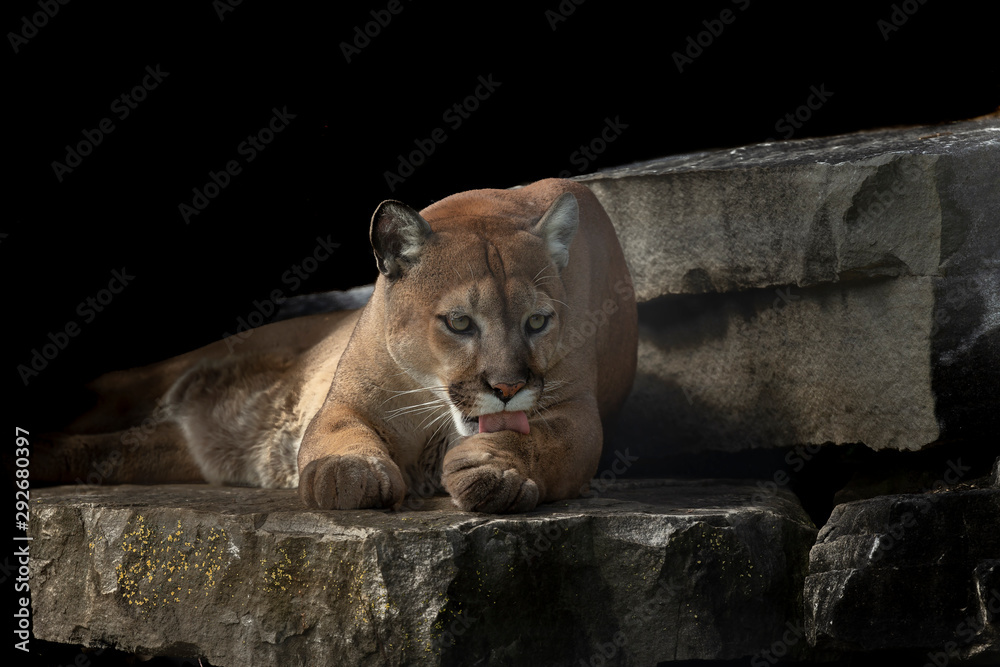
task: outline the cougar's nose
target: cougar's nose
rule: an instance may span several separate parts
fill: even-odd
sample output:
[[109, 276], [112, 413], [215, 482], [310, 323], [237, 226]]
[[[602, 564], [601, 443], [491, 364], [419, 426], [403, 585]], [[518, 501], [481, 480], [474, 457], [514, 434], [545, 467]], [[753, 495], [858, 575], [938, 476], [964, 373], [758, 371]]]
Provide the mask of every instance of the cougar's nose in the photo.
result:
[[524, 387], [526, 383], [523, 381], [519, 381], [512, 384], [508, 383], [499, 382], [492, 385], [495, 393], [499, 399], [505, 403], [509, 401], [520, 389]]

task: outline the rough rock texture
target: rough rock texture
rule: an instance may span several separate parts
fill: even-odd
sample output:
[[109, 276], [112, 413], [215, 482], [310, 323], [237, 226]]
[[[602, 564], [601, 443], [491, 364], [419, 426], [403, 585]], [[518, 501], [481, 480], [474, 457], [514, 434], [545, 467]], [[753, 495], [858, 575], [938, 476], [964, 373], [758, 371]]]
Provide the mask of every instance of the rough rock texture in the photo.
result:
[[596, 486], [591, 498], [546, 506], [518, 517], [458, 512], [445, 498], [428, 499], [420, 511], [303, 511], [294, 492], [190, 485], [153, 487], [62, 487], [33, 491], [31, 583], [35, 637], [45, 640], [92, 645], [105, 644], [145, 654], [206, 657], [215, 665], [430, 664], [568, 664], [602, 655], [609, 664], [653, 665], [660, 661], [735, 658], [753, 654], [802, 624], [801, 594], [809, 550], [817, 533], [794, 497], [783, 491], [764, 493], [750, 483], [640, 481]]
[[976, 269], [983, 260], [995, 259], [1000, 240], [995, 233], [1000, 155], [1000, 116], [939, 126], [879, 130], [829, 137], [769, 143], [669, 157], [599, 172], [578, 178], [597, 194], [613, 221], [630, 262], [639, 300], [647, 301], [663, 295], [737, 291], [783, 285], [804, 286], [869, 277], [941, 276], [956, 268]]
[[[976, 658], [981, 665], [1000, 662], [1000, 488], [974, 488], [923, 494], [891, 495], [839, 505], [821, 531], [810, 555], [810, 572], [805, 584], [806, 630], [810, 643], [825, 649], [864, 651], [907, 648], [918, 649], [942, 665], [956, 658]], [[945, 481], [962, 471], [959, 462], [941, 475]]]
[[631, 443], [644, 433], [642, 454], [654, 458], [707, 449], [731, 451], [764, 446], [862, 442], [876, 449], [917, 450], [942, 437], [995, 432], [1000, 426], [1000, 240], [1000, 117], [939, 126], [875, 131], [842, 136], [765, 144], [667, 158], [582, 177], [609, 212], [623, 245], [641, 302], [640, 374], [617, 439]]

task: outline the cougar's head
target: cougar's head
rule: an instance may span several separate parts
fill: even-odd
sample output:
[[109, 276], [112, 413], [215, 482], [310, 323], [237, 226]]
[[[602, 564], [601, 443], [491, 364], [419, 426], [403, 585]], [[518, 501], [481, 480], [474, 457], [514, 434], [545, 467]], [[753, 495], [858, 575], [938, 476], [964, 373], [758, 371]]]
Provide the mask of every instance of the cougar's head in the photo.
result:
[[529, 434], [532, 422], [554, 398], [559, 382], [546, 382], [547, 373], [560, 361], [560, 339], [567, 310], [563, 274], [580, 217], [575, 197], [568, 192], [556, 199], [538, 219], [506, 216], [500, 206], [471, 202], [429, 215], [429, 220], [400, 202], [386, 201], [379, 206], [372, 219], [371, 240], [383, 284], [387, 345], [398, 366], [422, 387], [434, 392], [441, 415], [447, 411], [460, 435], [508, 430]]

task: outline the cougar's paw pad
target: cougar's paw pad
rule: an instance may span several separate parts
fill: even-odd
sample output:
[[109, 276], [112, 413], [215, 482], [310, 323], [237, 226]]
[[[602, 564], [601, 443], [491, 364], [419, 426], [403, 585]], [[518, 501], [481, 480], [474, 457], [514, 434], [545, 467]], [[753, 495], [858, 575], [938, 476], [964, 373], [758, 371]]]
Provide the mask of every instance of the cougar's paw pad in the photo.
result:
[[331, 455], [312, 461], [300, 473], [299, 494], [306, 506], [327, 509], [393, 508], [400, 506], [405, 494], [405, 485], [398, 467], [393, 461], [374, 456], [346, 455]]
[[443, 472], [443, 482], [455, 505], [464, 510], [493, 513], [512, 513], [529, 511], [537, 505], [539, 493], [536, 483], [519, 472], [515, 467], [485, 453], [474, 453], [446, 459]]

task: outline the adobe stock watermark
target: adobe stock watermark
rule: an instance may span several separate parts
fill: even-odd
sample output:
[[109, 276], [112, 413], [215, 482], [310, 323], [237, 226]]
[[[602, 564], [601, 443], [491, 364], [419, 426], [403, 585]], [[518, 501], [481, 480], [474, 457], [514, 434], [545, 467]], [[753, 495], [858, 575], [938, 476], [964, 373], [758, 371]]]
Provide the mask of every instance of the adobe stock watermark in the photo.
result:
[[15, 573], [16, 573], [17, 567], [11, 563], [9, 556], [5, 556], [3, 563], [0, 566], [0, 584], [5, 584], [10, 577]]
[[887, 19], [879, 19], [876, 24], [882, 36], [884, 41], [888, 41], [891, 35], [901, 28], [920, 8], [928, 0], [906, 0], [900, 4], [895, 3], [891, 5], [891, 11]]
[[114, 449], [101, 461], [92, 461], [90, 467], [94, 470], [89, 471], [85, 480], [77, 477], [75, 483], [79, 486], [99, 486], [111, 477], [126, 459], [126, 454], [132, 454], [152, 435], [161, 424], [171, 419], [171, 411], [162, 396], [157, 401], [153, 411], [139, 424], [128, 429], [121, 434], [119, 441], [124, 448], [120, 450]]
[[[81, 326], [75, 319], [71, 319], [62, 327], [55, 332], [47, 332], [48, 342], [31, 349], [29, 362], [16, 365], [16, 369], [23, 384], [27, 386], [31, 380], [39, 375], [61, 352], [67, 348], [71, 340], [80, 334], [82, 330]], [[78, 304], [76, 312], [82, 319], [84, 324], [90, 324], [113, 300], [135, 277], [124, 267], [120, 270], [112, 270], [107, 287], [99, 290], [93, 295], [87, 297]]]
[[[776, 288], [773, 292], [776, 296], [770, 307], [755, 315], [747, 321], [739, 321], [735, 326], [735, 336], [726, 336], [727, 346], [723, 353], [718, 355], [713, 355], [711, 367], [704, 374], [717, 376], [731, 372], [728, 360], [732, 355], [733, 347], [738, 340], [736, 336], [749, 343], [760, 338], [762, 325], [771, 325], [781, 317], [786, 307], [800, 300], [800, 296], [792, 293], [792, 285], [784, 288]], [[767, 382], [774, 378], [775, 366], [772, 364], [762, 371], [757, 372], [754, 376], [755, 382]], [[690, 405], [694, 405], [696, 391], [686, 385], [682, 385], [681, 389]]]
[[[615, 116], [614, 120], [606, 116], [604, 126], [598, 134], [586, 144], [580, 146], [569, 157], [569, 162], [577, 167], [577, 172], [582, 173], [621, 135], [623, 131], [630, 126], [621, 122], [619, 116]], [[558, 178], [568, 178], [573, 174], [568, 170], [564, 170], [558, 174]]]
[[[997, 292], [996, 284], [990, 284], [990, 280], [985, 273], [970, 272], [949, 283], [942, 299], [936, 304], [931, 331], [931, 337], [935, 338], [943, 326], [951, 321], [951, 315], [965, 308], [969, 305], [975, 303], [974, 299], [983, 295]], [[942, 351], [940, 358], [941, 363], [949, 364], [953, 363], [973, 345], [977, 337], [972, 337], [951, 349]]]
[[7, 33], [8, 40], [15, 54], [18, 54], [22, 46], [28, 44], [31, 39], [38, 35], [39, 31], [47, 25], [59, 12], [61, 7], [67, 5], [70, 0], [40, 0], [36, 3], [40, 10], [29, 15], [21, 16], [20, 31]]
[[751, 667], [766, 667], [777, 663], [790, 653], [793, 647], [805, 637], [805, 632], [801, 624], [794, 624], [788, 620], [783, 635], [767, 648], [763, 649], [753, 656], [751, 660]]
[[619, 630], [612, 637], [610, 641], [598, 644], [598, 649], [588, 659], [580, 658], [577, 664], [581, 667], [604, 667], [609, 664], [617, 664], [617, 662], [610, 662], [616, 658], [627, 643], [627, 638], [623, 631]]
[[550, 9], [545, 11], [544, 15], [552, 31], [554, 31], [574, 13], [578, 7], [584, 4], [585, 0], [561, 0], [555, 10]]
[[[793, 479], [786, 470], [776, 470], [769, 481], [758, 480], [756, 484], [757, 491], [752, 494], [749, 503], [753, 505], [761, 505], [767, 499], [777, 496], [779, 490], [787, 486]], [[798, 445], [787, 452], [784, 458], [785, 464], [791, 468], [793, 473], [798, 473], [823, 449], [823, 445], [813, 444], [807, 445]]]
[[[657, 584], [655, 591], [652, 597], [632, 607], [632, 612], [629, 617], [630, 623], [638, 625], [641, 632], [649, 632], [645, 625], [661, 616], [663, 612], [662, 607], [676, 599], [678, 595], [685, 591], [674, 583], [668, 583], [661, 580]], [[579, 658], [577, 665], [581, 667], [602, 667], [626, 662], [622, 653], [628, 642], [628, 638], [624, 631], [620, 630], [613, 634], [609, 641], [599, 643], [596, 651], [588, 658]]]
[[630, 277], [618, 281], [613, 288], [619, 299], [608, 298], [601, 304], [601, 308], [586, 312], [583, 318], [583, 322], [565, 329], [555, 347], [551, 364], [557, 363], [573, 351], [580, 348], [596, 335], [599, 330], [607, 324], [612, 316], [619, 312], [621, 300], [628, 299], [634, 295], [634, 286]]
[[442, 649], [456, 645], [458, 638], [465, 634], [481, 617], [459, 611], [454, 618], [441, 633], [434, 637], [427, 650], [433, 652], [439, 653]]
[[[414, 149], [405, 155], [397, 154], [398, 163], [394, 171], [385, 170], [384, 177], [390, 192], [394, 192], [397, 186], [403, 183], [436, 151], [437, 147], [449, 138], [447, 133], [443, 127], [436, 127], [425, 139], [413, 139]], [[486, 76], [478, 75], [477, 84], [471, 94], [450, 106], [442, 114], [442, 120], [452, 131], [457, 131], [485, 101], [491, 97], [502, 82], [494, 80], [492, 73]]]
[[412, 488], [408, 488], [408, 492], [401, 506], [401, 510], [406, 511], [417, 511], [421, 510], [427, 501], [438, 495], [447, 493], [443, 486], [435, 483], [432, 480], [424, 478], [418, 486]]
[[926, 172], [910, 160], [902, 160], [897, 163], [897, 170], [902, 178], [893, 178], [888, 187], [877, 191], [863, 210], [858, 210], [856, 217], [848, 219], [848, 223], [861, 223], [867, 225], [879, 224], [885, 214], [895, 202], [906, 194], [907, 188], [906, 182], [909, 180], [918, 181]]
[[233, 12], [238, 6], [242, 4], [242, 0], [213, 0], [212, 5], [220, 22], [224, 22], [227, 14]]
[[[244, 317], [238, 317], [234, 334], [225, 331], [222, 335], [230, 353], [234, 352], [236, 346], [242, 344], [251, 336], [256, 328], [264, 324], [268, 318], [276, 312], [279, 305], [288, 298], [282, 288], [276, 288], [270, 292], [269, 297], [261, 301], [253, 300], [253, 309]], [[316, 237], [316, 244], [311, 253], [282, 273], [281, 278], [282, 284], [288, 285], [292, 292], [298, 291], [303, 283], [318, 269], [320, 264], [329, 259], [340, 244], [332, 242], [328, 234], [326, 238]]]
[[200, 215], [223, 190], [230, 185], [233, 179], [242, 173], [244, 166], [253, 162], [289, 124], [297, 115], [288, 112], [286, 105], [280, 110], [276, 107], [272, 108], [272, 116], [266, 124], [255, 133], [248, 135], [236, 148], [237, 155], [243, 158], [242, 162], [238, 159], [231, 159], [217, 172], [209, 170], [207, 182], [200, 188], [196, 187], [192, 188], [193, 195], [190, 204], [182, 202], [178, 206], [178, 210], [185, 224], [189, 224], [193, 216]]
[[384, 9], [370, 10], [369, 14], [372, 20], [353, 26], [351, 42], [341, 41], [339, 47], [348, 64], [352, 63], [352, 58], [360, 54], [362, 50], [369, 46], [390, 24], [394, 17], [399, 15], [405, 8], [401, 0], [390, 0]]
[[[726, 27], [734, 23], [738, 15], [732, 10], [727, 8], [722, 10], [717, 18], [704, 20], [700, 23], [705, 28], [694, 35], [689, 35], [686, 40], [686, 45], [683, 52], [675, 51], [670, 55], [679, 73], [683, 73], [685, 67], [694, 63], [695, 59], [699, 58], [723, 33]], [[738, 7], [739, 11], [744, 11], [750, 6], [751, 0], [731, 0], [732, 3]]]
[[[628, 448], [614, 451], [614, 458], [611, 464], [590, 482], [590, 489], [566, 506], [566, 511], [577, 512], [584, 510], [583, 499], [595, 499], [606, 493], [641, 457], [630, 455]], [[523, 559], [530, 564], [543, 553], [551, 549], [560, 542], [566, 530], [550, 520], [530, 545], [522, 541], [520, 547], [520, 552]]]
[[[93, 129], [85, 129], [81, 131], [83, 138], [73, 145], [66, 145], [63, 161], [54, 160], [51, 164], [55, 177], [60, 184], [66, 175], [71, 173], [82, 164], [84, 158], [90, 155], [116, 128], [113, 118], [109, 116], [100, 120]], [[159, 63], [155, 67], [146, 66], [144, 75], [139, 83], [117, 97], [110, 103], [110, 110], [119, 121], [124, 121], [148, 97], [149, 93], [156, 89], [170, 73], [162, 71]]]
[[[938, 493], [922, 494], [915, 503], [919, 509], [919, 515], [909, 512], [904, 512], [897, 521], [886, 525], [882, 534], [877, 535], [869, 555], [869, 561], [873, 563], [878, 562], [902, 540], [908, 529], [912, 528], [918, 524], [918, 518], [927, 514], [934, 504], [938, 503], [941, 497]], [[931, 486], [931, 491], [938, 491], [957, 484], [971, 471], [971, 467], [962, 465], [960, 457], [954, 461], [947, 461], [948, 467], [940, 477]]]
[[984, 618], [971, 615], [967, 617], [957, 625], [954, 634], [958, 641], [950, 640], [943, 645], [941, 651], [927, 653], [928, 660], [923, 667], [946, 667], [953, 658], [961, 658], [960, 648], [972, 642], [988, 625], [992, 625], [1000, 616], [1000, 591], [994, 588], [988, 591], [990, 597], [984, 602], [985, 611]]
[[[812, 118], [814, 112], [822, 108], [835, 92], [827, 90], [824, 82], [818, 88], [814, 85], [810, 87], [810, 94], [806, 99], [805, 103], [799, 106], [792, 112], [787, 113], [782, 117], [778, 119], [774, 126], [775, 130], [782, 133], [782, 138], [788, 140]], [[775, 141], [771, 136], [766, 141]]]

